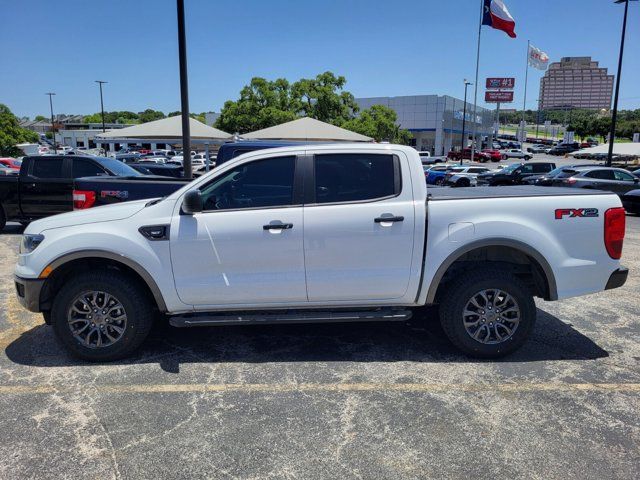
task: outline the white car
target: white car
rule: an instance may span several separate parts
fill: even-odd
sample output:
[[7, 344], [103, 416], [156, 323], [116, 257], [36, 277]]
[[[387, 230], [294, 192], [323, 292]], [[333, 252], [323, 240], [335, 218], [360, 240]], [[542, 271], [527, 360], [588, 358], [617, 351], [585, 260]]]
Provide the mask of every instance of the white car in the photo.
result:
[[532, 154], [523, 152], [521, 149], [505, 149], [501, 151], [502, 159], [505, 160], [512, 158], [516, 158], [520, 159], [529, 160], [533, 158]]
[[484, 358], [500, 357], [518, 349], [532, 333], [537, 315], [534, 297], [555, 301], [624, 285], [629, 271], [620, 265], [626, 216], [617, 194], [592, 190], [515, 187], [459, 189], [427, 188], [419, 155], [412, 147], [384, 144], [311, 144], [253, 151], [225, 163], [162, 199], [133, 201], [57, 215], [32, 222], [24, 231], [15, 272], [16, 294], [23, 307], [42, 314], [64, 346], [78, 357], [95, 361], [113, 360], [130, 354], [141, 345], [156, 320], [181, 328], [236, 324], [365, 321], [407, 321], [415, 309], [438, 304], [441, 324], [450, 341], [467, 354]]
[[144, 157], [137, 160], [140, 163], [148, 163], [163, 164], [167, 163], [167, 161], [166, 157], [163, 157], [152, 156], [148, 157]]
[[448, 172], [445, 175], [443, 184], [451, 186], [460, 187], [477, 186], [477, 175], [491, 171], [488, 167], [469, 165], [471, 166], [466, 166], [454, 167]]

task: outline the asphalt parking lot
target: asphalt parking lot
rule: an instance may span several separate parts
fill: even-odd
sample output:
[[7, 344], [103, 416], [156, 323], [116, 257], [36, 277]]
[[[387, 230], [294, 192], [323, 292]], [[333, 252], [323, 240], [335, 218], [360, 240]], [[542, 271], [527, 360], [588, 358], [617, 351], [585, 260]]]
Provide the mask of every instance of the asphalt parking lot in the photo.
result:
[[14, 296], [12, 274], [21, 229], [9, 225], [0, 239], [0, 478], [140, 479], [144, 478], [341, 479], [359, 478], [640, 479], [640, 313], [638, 298], [640, 280], [640, 217], [629, 216], [623, 263], [632, 270], [628, 283], [619, 290], [552, 303], [538, 302], [538, 321], [532, 338], [523, 349], [503, 361], [475, 361], [458, 355], [433, 320], [417, 318], [406, 324], [292, 325], [181, 330], [158, 326], [137, 356], [125, 361], [96, 365], [76, 361], [63, 351], [39, 316], [23, 311]]

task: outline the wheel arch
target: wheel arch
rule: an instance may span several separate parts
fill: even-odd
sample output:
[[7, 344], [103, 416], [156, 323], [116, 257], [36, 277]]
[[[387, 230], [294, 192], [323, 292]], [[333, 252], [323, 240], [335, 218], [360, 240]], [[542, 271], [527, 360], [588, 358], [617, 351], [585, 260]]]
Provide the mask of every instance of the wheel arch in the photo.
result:
[[[518, 240], [502, 238], [495, 238], [491, 239], [484, 239], [472, 242], [457, 249], [447, 257], [437, 270], [428, 288], [426, 300], [426, 305], [435, 303], [439, 288], [445, 281], [445, 276], [455, 264], [472, 255], [490, 251], [490, 249], [499, 249], [505, 258], [510, 258], [508, 253], [515, 252], [526, 257], [535, 270], [540, 274], [544, 283], [544, 288], [541, 297], [547, 300], [557, 300], [558, 296], [555, 275], [548, 261], [539, 251], [527, 244]], [[499, 260], [487, 261], [497, 263], [510, 263]]]
[[73, 271], [75, 267], [88, 262], [94, 266], [113, 267], [118, 268], [138, 280], [149, 292], [161, 312], [167, 312], [166, 303], [159, 287], [151, 275], [139, 263], [124, 255], [104, 250], [87, 250], [64, 254], [53, 261], [47, 266], [52, 270], [44, 283], [40, 296], [40, 310], [45, 311], [50, 309], [52, 291], [61, 278]]

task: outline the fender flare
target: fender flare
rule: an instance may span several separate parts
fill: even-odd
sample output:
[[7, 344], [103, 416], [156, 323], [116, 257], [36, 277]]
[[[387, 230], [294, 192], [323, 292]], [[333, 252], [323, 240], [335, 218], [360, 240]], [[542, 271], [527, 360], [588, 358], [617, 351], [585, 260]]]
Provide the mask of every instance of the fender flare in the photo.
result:
[[555, 275], [550, 265], [544, 256], [534, 248], [525, 243], [518, 240], [503, 238], [490, 238], [472, 242], [459, 248], [450, 254], [444, 261], [437, 270], [431, 282], [427, 293], [426, 304], [434, 304], [437, 291], [442, 279], [449, 268], [452, 264], [465, 254], [477, 249], [486, 247], [499, 246], [509, 247], [519, 251], [535, 260], [542, 269], [549, 288], [549, 296], [548, 300], [557, 300], [558, 298]]
[[158, 307], [161, 312], [167, 312], [167, 307], [159, 287], [151, 275], [147, 272], [145, 268], [127, 256], [104, 250], [82, 250], [65, 254], [52, 261], [49, 265], [52, 269], [52, 274], [58, 268], [72, 261], [85, 258], [98, 258], [111, 260], [117, 263], [120, 263], [130, 268], [140, 276], [151, 292]]

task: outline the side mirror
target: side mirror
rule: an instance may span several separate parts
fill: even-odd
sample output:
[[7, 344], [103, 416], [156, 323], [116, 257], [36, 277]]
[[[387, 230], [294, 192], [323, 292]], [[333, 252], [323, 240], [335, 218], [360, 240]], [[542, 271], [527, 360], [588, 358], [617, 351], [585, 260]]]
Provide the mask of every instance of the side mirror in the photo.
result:
[[195, 189], [189, 191], [185, 194], [182, 206], [182, 210], [185, 214], [192, 215], [203, 211], [203, 202], [201, 193], [199, 189]]

